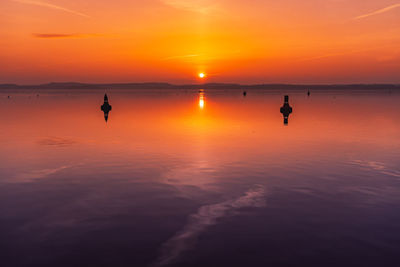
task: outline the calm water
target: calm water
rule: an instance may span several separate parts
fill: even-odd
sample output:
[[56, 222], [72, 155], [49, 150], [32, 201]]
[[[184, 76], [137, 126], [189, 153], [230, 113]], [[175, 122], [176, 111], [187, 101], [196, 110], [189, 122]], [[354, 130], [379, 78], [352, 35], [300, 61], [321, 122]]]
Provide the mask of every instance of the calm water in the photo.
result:
[[[305, 92], [282, 92], [248, 91], [245, 98], [240, 91], [126, 91], [107, 91], [111, 108], [106, 122], [100, 107], [103, 103], [104, 91], [80, 92], [76, 91], [0, 92], [0, 112], [2, 116], [0, 132], [0, 266], [289, 266], [400, 266], [400, 94], [385, 92], [339, 92], [313, 93], [308, 98]], [[289, 103], [293, 110], [285, 127], [281, 110], [285, 94], [290, 96]]]

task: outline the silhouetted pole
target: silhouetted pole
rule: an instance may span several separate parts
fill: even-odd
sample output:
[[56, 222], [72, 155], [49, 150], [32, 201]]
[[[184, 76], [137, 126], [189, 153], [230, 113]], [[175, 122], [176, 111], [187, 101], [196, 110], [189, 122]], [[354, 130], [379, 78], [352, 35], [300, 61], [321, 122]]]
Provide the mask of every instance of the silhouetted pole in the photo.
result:
[[284, 98], [284, 103], [282, 107], [281, 106], [280, 111], [283, 115], [284, 119], [284, 125], [288, 125], [288, 118], [289, 116], [292, 112], [292, 108], [289, 104], [289, 97], [287, 94]]
[[104, 96], [104, 102], [102, 106], [101, 105], [101, 109], [104, 113], [104, 117], [106, 122], [108, 121], [108, 115], [111, 110], [112, 110], [112, 106], [108, 104], [108, 97], [106, 93]]

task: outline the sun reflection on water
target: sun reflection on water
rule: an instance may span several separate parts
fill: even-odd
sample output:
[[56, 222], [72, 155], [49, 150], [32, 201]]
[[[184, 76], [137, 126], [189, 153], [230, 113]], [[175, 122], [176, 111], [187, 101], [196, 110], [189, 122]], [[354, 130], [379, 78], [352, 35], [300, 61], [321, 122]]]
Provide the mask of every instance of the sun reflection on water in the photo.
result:
[[205, 102], [204, 91], [200, 91], [199, 96], [199, 105], [200, 109], [204, 109], [205, 105]]

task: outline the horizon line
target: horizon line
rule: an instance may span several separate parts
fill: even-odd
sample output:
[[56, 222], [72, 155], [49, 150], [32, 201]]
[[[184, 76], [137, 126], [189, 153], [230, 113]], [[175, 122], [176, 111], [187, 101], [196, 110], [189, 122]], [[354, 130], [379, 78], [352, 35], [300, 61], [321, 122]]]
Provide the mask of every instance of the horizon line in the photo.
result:
[[223, 82], [194, 83], [181, 83], [159, 82], [107, 82], [103, 83], [93, 82], [84, 82], [68, 81], [58, 82], [50, 81], [52, 82], [38, 83], [37, 84], [31, 83], [27, 84], [11, 83], [0, 83], [0, 86], [16, 86], [20, 87], [35, 86], [46, 86], [54, 84], [55, 85], [86, 85], [90, 86], [103, 85], [152, 85], [150, 84], [158, 85], [156, 84], [163, 85], [174, 86], [178, 87], [183, 86], [196, 86], [219, 85], [244, 86], [263, 86], [274, 85], [297, 86], [339, 86], [370, 85], [383, 85], [400, 86], [400, 82], [396, 83], [384, 82], [362, 82], [340, 83], [287, 83], [281, 82], [259, 83], [245, 83]]

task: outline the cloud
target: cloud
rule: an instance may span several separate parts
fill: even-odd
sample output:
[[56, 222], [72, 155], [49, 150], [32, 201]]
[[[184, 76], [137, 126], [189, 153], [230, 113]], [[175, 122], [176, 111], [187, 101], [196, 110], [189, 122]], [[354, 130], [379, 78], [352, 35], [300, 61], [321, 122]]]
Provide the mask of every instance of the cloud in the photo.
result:
[[194, 54], [190, 54], [188, 55], [174, 56], [168, 57], [161, 59], [164, 61], [171, 60], [180, 59], [189, 58], [198, 57], [201, 55]]
[[376, 15], [387, 12], [393, 9], [400, 7], [400, 2], [399, 4], [395, 4], [379, 10], [375, 11], [374, 12], [362, 15], [359, 16], [354, 18], [356, 20], [365, 18]]
[[182, 253], [195, 245], [197, 237], [209, 227], [218, 223], [218, 219], [231, 215], [234, 215], [239, 209], [247, 207], [263, 207], [265, 204], [265, 189], [261, 186], [257, 186], [257, 187], [248, 191], [242, 196], [238, 198], [219, 203], [200, 207], [196, 214], [190, 215], [189, 220], [182, 230], [177, 233], [162, 246], [162, 254], [154, 265], [157, 266], [161, 266], [169, 264], [178, 259]]
[[315, 60], [328, 58], [333, 57], [337, 57], [342, 56], [355, 54], [365, 52], [370, 50], [372, 49], [364, 49], [360, 50], [355, 50], [338, 53], [333, 53], [316, 56], [313, 57], [303, 58], [299, 60], [301, 62], [306, 61], [310, 61]]
[[180, 55], [167, 57], [160, 59], [163, 61], [173, 60], [186, 59], [198, 58], [200, 57], [203, 59], [211, 60], [212, 59], [217, 59], [222, 58], [227, 56], [229, 57], [232, 55], [239, 54], [242, 52], [239, 50], [236, 50], [232, 51], [219, 51], [216, 55], [202, 54], [194, 54]]
[[56, 5], [44, 2], [32, 0], [13, 0], [13, 1], [25, 4], [34, 5], [48, 8], [62, 11], [76, 15], [88, 18], [90, 18], [91, 17], [83, 13], [76, 11], [63, 7]]
[[163, 3], [169, 6], [176, 8], [198, 13], [207, 14], [216, 9], [216, 6], [215, 1], [207, 0], [161, 0]]
[[364, 53], [376, 50], [383, 49], [387, 51], [392, 50], [393, 46], [391, 45], [380, 45], [382, 46], [371, 47], [362, 49], [346, 51], [342, 52], [326, 54], [317, 56], [299, 59], [300, 62], [307, 61], [322, 59], [328, 58], [331, 57], [335, 57], [351, 55], [355, 54]]
[[98, 35], [92, 34], [66, 34], [48, 33], [33, 33], [32, 35], [36, 38], [48, 39], [67, 38], [84, 38], [96, 36]]

